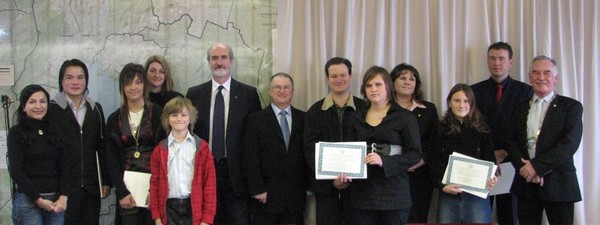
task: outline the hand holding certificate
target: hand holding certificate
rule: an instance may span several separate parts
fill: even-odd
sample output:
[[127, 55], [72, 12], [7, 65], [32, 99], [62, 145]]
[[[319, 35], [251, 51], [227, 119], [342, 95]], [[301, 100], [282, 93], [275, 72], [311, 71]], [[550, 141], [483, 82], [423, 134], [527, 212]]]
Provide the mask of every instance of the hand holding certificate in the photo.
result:
[[481, 160], [457, 153], [453, 153], [449, 158], [447, 168], [441, 183], [448, 184], [460, 184], [463, 191], [477, 196], [483, 198], [487, 197], [489, 190], [487, 187], [487, 181], [493, 178], [497, 166], [492, 162]]
[[317, 180], [330, 180], [335, 179], [340, 174], [345, 174], [347, 178], [356, 179], [366, 179], [367, 177], [366, 165], [364, 161], [367, 154], [367, 149], [366, 142], [319, 142], [315, 144], [315, 172]]
[[151, 174], [147, 173], [136, 172], [130, 171], [125, 171], [123, 179], [125, 184], [127, 188], [131, 193], [135, 201], [137, 207], [147, 207], [147, 200], [149, 193], [149, 183]]

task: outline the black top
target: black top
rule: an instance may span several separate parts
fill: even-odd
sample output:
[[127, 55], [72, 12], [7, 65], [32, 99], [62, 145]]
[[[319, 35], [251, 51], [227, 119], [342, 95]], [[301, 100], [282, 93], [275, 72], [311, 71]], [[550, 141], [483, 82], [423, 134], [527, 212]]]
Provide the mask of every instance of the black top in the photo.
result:
[[178, 97], [182, 97], [184, 96], [180, 93], [172, 90], [173, 91], [166, 92], [162, 92], [162, 91], [157, 93], [149, 92], [149, 97], [151, 102], [161, 107], [161, 108], [165, 108], [164, 107], [168, 101], [174, 98]]
[[378, 126], [370, 126], [365, 120], [368, 109], [362, 110], [353, 116], [353, 126], [349, 133], [352, 140], [361, 141], [366, 141], [369, 147], [373, 143], [380, 145], [384, 144], [393, 145], [400, 145], [402, 149], [401, 154], [391, 155], [380, 155], [383, 163], [382, 167], [375, 165], [367, 165], [368, 179], [356, 179], [352, 181], [350, 191], [350, 201], [353, 208], [372, 210], [395, 210], [411, 207], [411, 202], [408, 175], [408, 168], [418, 163], [421, 159], [420, 151], [421, 147], [417, 122], [411, 112], [402, 108], [394, 102], [388, 110], [387, 114]]
[[492, 162], [495, 162], [491, 137], [490, 133], [479, 132], [473, 128], [469, 128], [461, 125], [460, 129], [460, 133], [455, 133], [449, 134], [450, 128], [446, 125], [440, 123], [439, 130], [439, 134], [440, 138], [438, 142], [440, 144], [436, 151], [431, 152], [430, 157], [430, 164], [432, 171], [432, 176], [435, 182], [436, 187], [441, 190], [443, 187], [442, 180], [444, 172], [448, 163], [449, 156], [454, 152], [460, 153], [471, 157]]
[[[166, 137], [165, 133], [160, 126], [160, 117], [163, 109], [153, 103], [153, 107], [149, 109], [146, 107], [141, 120], [138, 131], [137, 140], [132, 134], [128, 118], [121, 118], [120, 113], [120, 108], [111, 114], [107, 121], [107, 127], [109, 134], [107, 144], [107, 154], [108, 170], [112, 182], [116, 189], [117, 199], [121, 199], [130, 193], [126, 187], [123, 180], [123, 175], [125, 170], [139, 172], [150, 173], [150, 158], [153, 150], [159, 142]], [[139, 153], [138, 158], [136, 156], [138, 151]]]
[[8, 134], [8, 156], [10, 165], [9, 172], [17, 187], [17, 191], [21, 193], [25, 193], [30, 200], [34, 201], [40, 197], [39, 193], [56, 193], [60, 195], [68, 195], [68, 184], [69, 180], [67, 162], [64, 158], [64, 146], [56, 137], [56, 131], [50, 128], [47, 122], [28, 118], [11, 128]]
[[438, 135], [437, 128], [438, 130], [439, 119], [436, 106], [432, 102], [423, 101], [422, 103], [427, 108], [416, 107], [412, 112], [415, 116], [417, 120], [419, 126], [420, 132], [420, 139], [422, 146], [421, 153], [422, 151], [422, 158], [426, 161], [428, 161], [428, 155], [434, 147], [433, 142], [438, 140]]
[[498, 89], [497, 82], [491, 78], [488, 79], [475, 84], [471, 86], [474, 92], [477, 107], [484, 117], [486, 122], [490, 128], [493, 142], [493, 150], [503, 149], [508, 152], [507, 148], [508, 146], [507, 139], [512, 123], [516, 106], [520, 102], [529, 100], [533, 95], [533, 91], [530, 85], [513, 79], [509, 76], [503, 82], [503, 95], [499, 103], [496, 102], [496, 94]]

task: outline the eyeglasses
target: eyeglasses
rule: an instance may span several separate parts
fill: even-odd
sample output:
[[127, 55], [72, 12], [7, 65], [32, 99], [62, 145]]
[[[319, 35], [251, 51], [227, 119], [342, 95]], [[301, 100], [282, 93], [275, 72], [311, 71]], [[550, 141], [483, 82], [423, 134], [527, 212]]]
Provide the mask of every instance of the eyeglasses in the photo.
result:
[[288, 92], [292, 90], [294, 88], [291, 86], [287, 86], [288, 85], [284, 86], [271, 86], [270, 89], [274, 91], [278, 92], [282, 90], [285, 92]]

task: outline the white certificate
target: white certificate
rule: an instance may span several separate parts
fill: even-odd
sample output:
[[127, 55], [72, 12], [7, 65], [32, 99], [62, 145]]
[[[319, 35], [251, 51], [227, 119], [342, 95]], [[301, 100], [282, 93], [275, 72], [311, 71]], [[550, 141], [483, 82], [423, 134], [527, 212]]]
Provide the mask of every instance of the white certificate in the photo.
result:
[[492, 162], [477, 159], [457, 153], [454, 153], [449, 156], [448, 165], [442, 182], [445, 184], [460, 184], [462, 190], [482, 198], [487, 198], [488, 193], [487, 182], [494, 174], [497, 166]]
[[354, 179], [367, 179], [367, 167], [364, 162], [367, 152], [366, 142], [320, 142], [315, 144], [315, 171], [316, 179], [319, 180], [335, 179], [337, 175], [343, 173], [348, 177]]
[[500, 172], [501, 172], [497, 182], [492, 190], [491, 190], [489, 195], [497, 195], [501, 194], [510, 193], [510, 189], [512, 184], [515, 173], [515, 169], [510, 162], [505, 162], [507, 163], [501, 163], [499, 166]]
[[134, 199], [137, 207], [147, 207], [147, 203], [146, 201], [148, 197], [149, 193], [149, 184], [151, 175], [150, 173], [146, 173], [130, 171], [125, 171], [123, 178], [125, 184], [127, 188], [130, 192]]

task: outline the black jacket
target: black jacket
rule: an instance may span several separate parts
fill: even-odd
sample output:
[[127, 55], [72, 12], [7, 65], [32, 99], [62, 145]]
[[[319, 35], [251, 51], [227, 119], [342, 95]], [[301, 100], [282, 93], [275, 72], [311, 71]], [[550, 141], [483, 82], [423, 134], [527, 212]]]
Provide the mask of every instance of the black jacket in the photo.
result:
[[[152, 103], [152, 108], [146, 107], [141, 120], [137, 142], [132, 134], [128, 118], [122, 119], [120, 115], [120, 108], [111, 114], [107, 121], [107, 128], [110, 133], [107, 142], [107, 156], [108, 170], [112, 183], [115, 187], [115, 192], [118, 200], [130, 194], [129, 190], [127, 189], [123, 180], [123, 175], [125, 170], [139, 172], [150, 173], [150, 158], [153, 150], [160, 141], [165, 138], [164, 132], [160, 126], [160, 117], [163, 110], [158, 106]], [[139, 157], [135, 157], [136, 150], [140, 153]]]
[[402, 147], [402, 154], [390, 155], [380, 155], [383, 163], [382, 167], [375, 165], [368, 165], [367, 169], [368, 179], [356, 179], [352, 181], [350, 191], [350, 200], [352, 208], [371, 210], [395, 210], [407, 208], [411, 206], [411, 202], [408, 175], [408, 168], [418, 163], [421, 159], [421, 147], [419, 129], [416, 119], [412, 113], [402, 108], [394, 102], [388, 110], [387, 114], [378, 126], [372, 126], [367, 124], [365, 120], [368, 109], [364, 109], [353, 116], [353, 126], [350, 132], [351, 139], [357, 141], [365, 141], [369, 147], [373, 143], [380, 145], [398, 145]]
[[79, 188], [84, 188], [89, 194], [100, 196], [98, 173], [98, 167], [96, 157], [97, 152], [100, 163], [103, 184], [107, 182], [107, 174], [104, 162], [106, 156], [105, 151], [105, 141], [106, 133], [103, 110], [100, 104], [85, 96], [85, 107], [87, 107], [84, 122], [81, 128], [72, 110], [68, 105], [65, 95], [61, 92], [49, 103], [48, 116], [48, 121], [54, 126], [60, 127], [59, 133], [65, 145], [66, 160], [70, 165], [69, 170], [72, 176], [71, 185], [72, 190], [75, 191]]
[[366, 103], [360, 98], [352, 96], [356, 110], [350, 107], [345, 107], [342, 121], [339, 120], [336, 110], [333, 106], [323, 110], [322, 107], [325, 99], [322, 99], [311, 106], [305, 116], [304, 145], [305, 151], [304, 151], [310, 171], [311, 181], [312, 181], [310, 190], [319, 193], [336, 193], [337, 189], [334, 188], [332, 180], [316, 180], [314, 172], [315, 170], [315, 143], [320, 141], [327, 142], [331, 142], [354, 141], [349, 137], [349, 132], [352, 127], [351, 124], [351, 116], [356, 112], [366, 108]]

